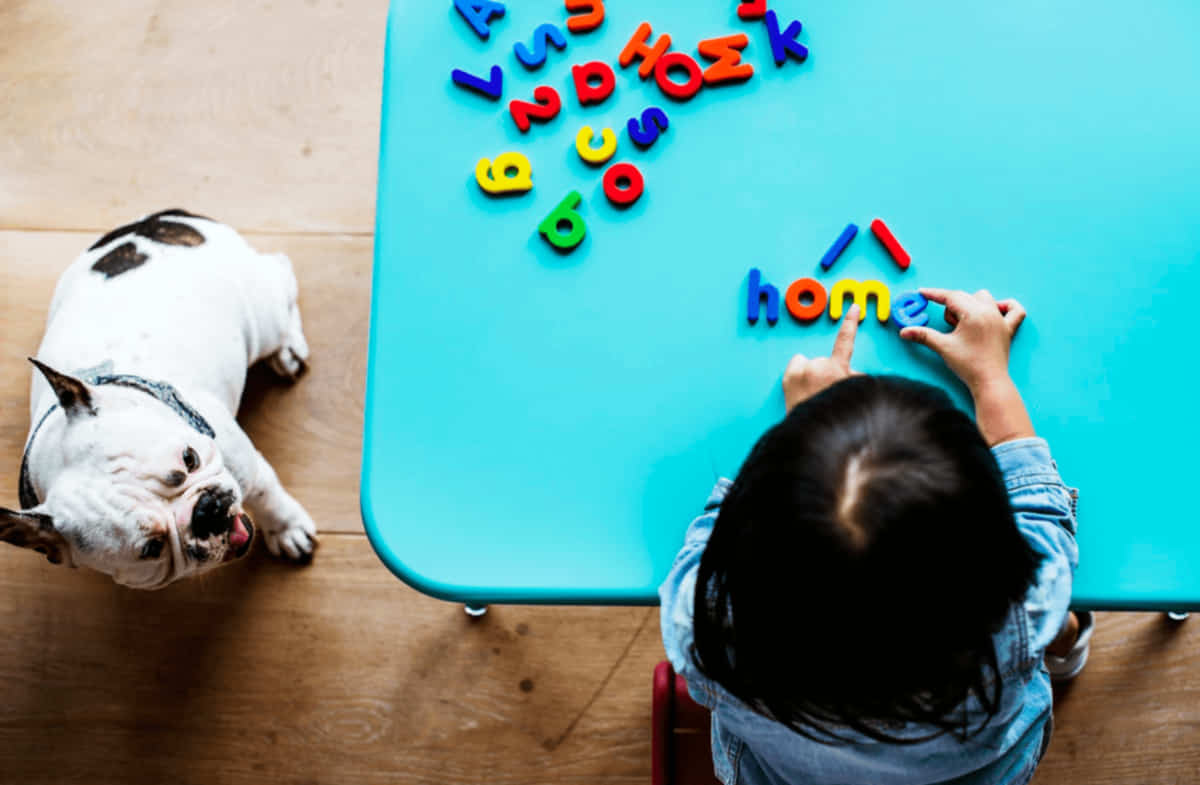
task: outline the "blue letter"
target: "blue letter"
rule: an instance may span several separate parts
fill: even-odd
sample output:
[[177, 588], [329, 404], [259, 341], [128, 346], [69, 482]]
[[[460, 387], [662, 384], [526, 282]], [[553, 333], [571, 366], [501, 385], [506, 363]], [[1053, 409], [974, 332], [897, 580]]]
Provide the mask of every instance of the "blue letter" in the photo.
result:
[[777, 65], [782, 65], [786, 60], [789, 54], [802, 63], [808, 58], [808, 49], [795, 40], [802, 30], [802, 23], [798, 20], [792, 22], [781, 35], [777, 14], [773, 10], [766, 13], [765, 20], [774, 59]]
[[927, 325], [930, 319], [929, 315], [926, 311], [928, 300], [918, 292], [906, 292], [897, 297], [892, 312], [892, 317], [901, 328], [908, 327], [919, 327]]
[[772, 285], [761, 283], [761, 273], [759, 269], [752, 268], [749, 275], [747, 306], [747, 321], [752, 325], [758, 321], [761, 301], [762, 297], [766, 296], [766, 317], [768, 324], [773, 325], [778, 321], [779, 313], [779, 290]]
[[489, 21], [493, 16], [503, 17], [505, 13], [505, 6], [501, 3], [488, 0], [454, 0], [455, 8], [470, 25], [481, 39], [487, 40], [490, 34]]
[[660, 137], [660, 131], [668, 130], [669, 124], [668, 115], [659, 107], [650, 107], [642, 113], [640, 127], [636, 118], [631, 118], [628, 123], [628, 130], [631, 140], [640, 147], [645, 148], [653, 144]]
[[502, 69], [497, 64], [491, 68], [489, 81], [455, 68], [452, 73], [452, 79], [457, 85], [477, 92], [493, 100], [498, 99], [502, 94], [503, 74]]
[[514, 46], [514, 51], [518, 61], [528, 69], [538, 68], [545, 63], [548, 51], [547, 42], [551, 43], [560, 51], [566, 47], [567, 42], [565, 36], [555, 25], [547, 23], [540, 26], [535, 30], [534, 35], [532, 52], [521, 42], [517, 42]]

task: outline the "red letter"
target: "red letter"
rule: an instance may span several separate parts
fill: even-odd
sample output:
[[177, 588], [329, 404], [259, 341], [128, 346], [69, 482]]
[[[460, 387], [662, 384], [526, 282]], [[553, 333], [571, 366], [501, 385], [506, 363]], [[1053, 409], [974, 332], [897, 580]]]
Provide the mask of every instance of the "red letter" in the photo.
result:
[[660, 57], [667, 51], [671, 44], [671, 37], [667, 34], [662, 34], [652, 47], [646, 45], [652, 32], [651, 25], [647, 22], [643, 22], [639, 26], [630, 40], [619, 56], [619, 63], [622, 68], [628, 67], [637, 56], [643, 60], [638, 70], [640, 78], [645, 79], [650, 75]]
[[561, 101], [556, 90], [548, 86], [539, 86], [534, 91], [534, 99], [539, 103], [532, 103], [515, 100], [510, 103], [510, 111], [519, 130], [524, 133], [531, 128], [531, 118], [543, 122], [547, 122], [558, 114], [561, 108]]
[[[661, 56], [658, 60], [655, 70], [656, 81], [661, 90], [668, 96], [677, 100], [687, 100], [694, 96], [703, 86], [703, 76], [699, 66], [688, 54], [681, 52], [672, 52]], [[681, 68], [687, 71], [688, 79], [686, 83], [682, 84], [671, 81], [668, 71], [673, 68]]]
[[568, 18], [567, 25], [570, 32], [575, 33], [587, 32], [595, 29], [601, 25], [605, 17], [603, 0], [565, 0], [565, 4], [568, 11], [590, 11], [585, 15], [578, 15]]
[[767, 10], [767, 5], [766, 0], [740, 0], [739, 6], [737, 10], [739, 17], [744, 20], [761, 19], [765, 14]]
[[[586, 105], [603, 102], [611, 95], [615, 87], [615, 75], [610, 66], [603, 62], [596, 61], [572, 67], [572, 73], [580, 105]], [[589, 79], [600, 78], [600, 84], [595, 86], [590, 84]]]
[[[817, 319], [823, 312], [827, 304], [828, 298], [826, 290], [819, 282], [812, 278], [802, 278], [792, 283], [787, 290], [785, 296], [785, 305], [790, 314], [796, 319], [803, 322], [808, 322]], [[806, 305], [801, 300], [806, 295], [812, 296], [812, 302]]]
[[751, 64], [742, 64], [740, 51], [748, 45], [748, 37], [744, 34], [738, 34], [702, 41], [698, 44], [700, 56], [716, 62], [702, 73], [705, 84], [717, 84], [729, 81], [749, 79], [755, 73]]
[[[634, 165], [627, 163], [618, 163], [609, 168], [603, 179], [603, 187], [606, 197], [616, 206], [627, 206], [637, 201], [644, 191], [644, 179], [640, 172]], [[625, 181], [628, 185], [621, 187], [620, 181]]]

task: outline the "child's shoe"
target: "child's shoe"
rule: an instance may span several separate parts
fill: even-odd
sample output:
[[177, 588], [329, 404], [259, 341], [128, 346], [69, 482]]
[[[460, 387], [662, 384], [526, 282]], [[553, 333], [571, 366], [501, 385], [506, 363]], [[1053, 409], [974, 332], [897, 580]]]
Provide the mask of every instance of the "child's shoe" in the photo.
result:
[[1093, 612], [1077, 612], [1079, 627], [1077, 640], [1069, 652], [1063, 657], [1046, 654], [1044, 660], [1053, 682], [1063, 682], [1073, 680], [1083, 669], [1088, 659], [1090, 644], [1095, 624]]

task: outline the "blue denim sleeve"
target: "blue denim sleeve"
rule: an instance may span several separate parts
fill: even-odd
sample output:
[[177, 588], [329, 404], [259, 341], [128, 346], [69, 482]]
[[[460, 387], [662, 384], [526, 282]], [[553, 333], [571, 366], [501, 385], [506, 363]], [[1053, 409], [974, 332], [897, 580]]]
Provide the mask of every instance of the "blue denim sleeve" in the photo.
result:
[[692, 697], [703, 705], [713, 709], [716, 697], [707, 687], [708, 682], [696, 671], [690, 656], [693, 640], [693, 602], [696, 577], [701, 557], [711, 534], [720, 506], [732, 482], [726, 479], [720, 479], [710, 495], [702, 514], [693, 521], [686, 532], [684, 543], [659, 591], [661, 633], [666, 654], [674, 669], [687, 680]]
[[1079, 558], [1076, 540], [1076, 510], [1077, 492], [1063, 483], [1046, 441], [1039, 438], [1027, 438], [1004, 443], [992, 449], [1003, 475], [1018, 528], [1031, 546], [1043, 559], [1034, 583], [1026, 597], [1024, 608], [1028, 623], [1030, 660], [1040, 661], [1045, 649], [1057, 636], [1069, 612], [1073, 577]]

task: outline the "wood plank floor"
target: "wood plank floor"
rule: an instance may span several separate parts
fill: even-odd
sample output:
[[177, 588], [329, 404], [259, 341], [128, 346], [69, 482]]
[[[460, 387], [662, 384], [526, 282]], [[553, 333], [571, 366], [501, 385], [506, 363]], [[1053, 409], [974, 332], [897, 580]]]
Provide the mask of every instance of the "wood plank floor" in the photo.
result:
[[[0, 785], [11, 783], [334, 783], [477, 784], [646, 783], [649, 776], [650, 669], [662, 655], [654, 609], [497, 608], [480, 621], [408, 589], [381, 567], [361, 532], [356, 491], [369, 293], [380, 73], [386, 4], [382, 0], [134, 1], [116, 4], [60, 0], [0, 0], [0, 453], [1, 503], [15, 504], [17, 468], [27, 423], [28, 356], [35, 351], [56, 276], [99, 232], [149, 211], [177, 205], [221, 217], [244, 231], [259, 249], [286, 251], [297, 264], [313, 361], [311, 373], [292, 389], [255, 373], [242, 410], [247, 429], [325, 534], [315, 565], [299, 570], [276, 563], [258, 549], [247, 561], [200, 580], [151, 594], [127, 592], [95, 574], [54, 568], [29, 553], [0, 547]], [[1059, 699], [1055, 740], [1037, 783], [1200, 783], [1200, 620], [1175, 627], [1156, 615], [1103, 615], [1089, 670]]]

